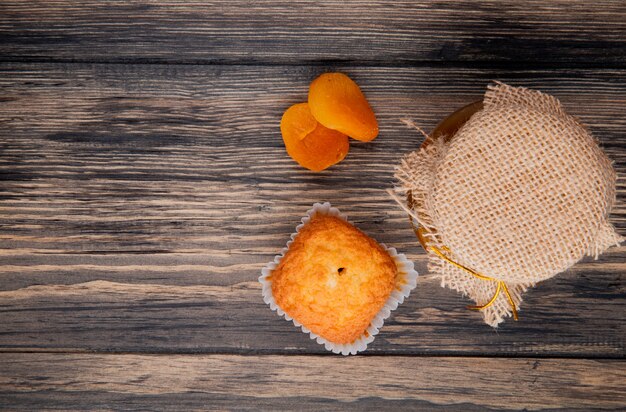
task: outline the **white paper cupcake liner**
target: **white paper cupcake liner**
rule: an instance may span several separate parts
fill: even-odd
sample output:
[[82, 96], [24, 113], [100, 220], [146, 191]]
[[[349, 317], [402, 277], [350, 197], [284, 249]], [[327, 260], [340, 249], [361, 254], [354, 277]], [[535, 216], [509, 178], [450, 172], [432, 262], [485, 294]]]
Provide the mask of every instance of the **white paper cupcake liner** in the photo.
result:
[[309, 334], [312, 339], [334, 353], [345, 355], [353, 355], [366, 349], [368, 344], [372, 342], [388, 317], [410, 294], [412, 290], [416, 287], [418, 274], [414, 267], [413, 262], [409, 261], [404, 254], [400, 253], [394, 248], [388, 247], [384, 244], [380, 244], [394, 260], [398, 269], [398, 274], [396, 278], [396, 286], [381, 309], [372, 320], [364, 333], [356, 340], [349, 344], [338, 344], [331, 342], [309, 330], [283, 311], [277, 304], [273, 296], [271, 282], [268, 278], [272, 272], [278, 265], [302, 227], [316, 214], [323, 214], [337, 217], [349, 223], [348, 217], [326, 202], [322, 204], [316, 202], [302, 219], [295, 232], [280, 253], [262, 269], [262, 274], [259, 278], [262, 288], [263, 300], [270, 308], [288, 321], [292, 321], [295, 326], [301, 328], [302, 332]]

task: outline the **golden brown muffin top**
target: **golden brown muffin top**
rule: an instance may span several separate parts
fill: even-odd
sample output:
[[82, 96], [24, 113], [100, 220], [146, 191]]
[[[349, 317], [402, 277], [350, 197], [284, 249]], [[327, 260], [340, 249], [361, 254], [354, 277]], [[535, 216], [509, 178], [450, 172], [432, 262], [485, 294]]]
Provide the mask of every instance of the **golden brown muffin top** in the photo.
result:
[[315, 215], [301, 229], [276, 269], [271, 273], [272, 292], [277, 304], [289, 315], [314, 333], [332, 342], [340, 344], [352, 343], [365, 332], [374, 316], [380, 311], [393, 289], [398, 270], [394, 261], [378, 243], [350, 224], [339, 218], [325, 215]]

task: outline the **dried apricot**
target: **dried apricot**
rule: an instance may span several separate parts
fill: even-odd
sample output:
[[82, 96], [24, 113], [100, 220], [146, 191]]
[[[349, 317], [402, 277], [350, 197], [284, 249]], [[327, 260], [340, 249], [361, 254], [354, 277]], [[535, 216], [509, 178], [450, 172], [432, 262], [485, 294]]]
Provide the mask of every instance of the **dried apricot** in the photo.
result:
[[339, 131], [355, 139], [362, 141], [372, 141], [378, 134], [378, 125], [374, 112], [357, 84], [345, 74], [339, 73], [325, 73], [314, 80], [309, 87], [308, 101], [311, 112], [317, 121], [328, 128]]
[[337, 131], [326, 128], [313, 117], [307, 103], [300, 103], [292, 106], [286, 110], [282, 117], [280, 126], [283, 139], [288, 153], [298, 164], [312, 171], [321, 171], [343, 160], [349, 151], [349, 141], [347, 136]]

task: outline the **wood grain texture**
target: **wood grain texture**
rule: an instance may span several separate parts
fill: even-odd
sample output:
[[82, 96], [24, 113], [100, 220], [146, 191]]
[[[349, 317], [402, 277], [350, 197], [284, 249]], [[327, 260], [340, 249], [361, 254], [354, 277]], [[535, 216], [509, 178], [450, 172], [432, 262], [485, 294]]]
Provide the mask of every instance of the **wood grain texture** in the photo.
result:
[[0, 60], [24, 59], [52, 61], [154, 61], [177, 63], [316, 63], [332, 61], [365, 62], [376, 64], [428, 62], [498, 63], [546, 65], [560, 64], [602, 67], [626, 64], [626, 4], [622, 1], [601, 0], [592, 2], [578, 0], [472, 1], [315, 1], [272, 1], [254, 2], [239, 0], [154, 2], [146, 0], [118, 2], [54, 0], [33, 2], [7, 1], [0, 2]]
[[[167, 353], [326, 353], [323, 348], [269, 310], [260, 298], [260, 287], [255, 283], [249, 282], [226, 287], [212, 286], [177, 286], [153, 284], [134, 284], [94, 281], [72, 285], [34, 286], [16, 291], [0, 293], [3, 329], [0, 335], [0, 349], [4, 351], [42, 350], [150, 352]], [[435, 280], [421, 280], [418, 289], [407, 303], [397, 310], [366, 353], [391, 354], [465, 354], [470, 355], [599, 357], [620, 358], [624, 356], [623, 303], [616, 297], [610, 282], [620, 282], [615, 277], [596, 281], [591, 287], [584, 282], [572, 280], [577, 274], [569, 274], [559, 283], [552, 281], [530, 295], [519, 323], [507, 323], [496, 332], [484, 325], [478, 315], [465, 309], [467, 302], [454, 293], [440, 288]]]
[[[569, 110], [589, 126], [613, 161], [619, 174], [617, 202], [611, 221], [626, 236], [626, 2], [605, 0], [443, 1], [164, 1], [138, 0], [118, 2], [52, 0], [27, 2], [0, 1], [0, 409], [7, 410], [464, 410], [626, 410], [626, 247], [615, 247], [596, 261], [588, 259], [527, 293], [519, 322], [508, 321], [496, 331], [484, 325], [478, 313], [466, 310], [467, 299], [441, 287], [426, 271], [426, 260], [402, 212], [383, 191], [393, 184], [393, 167], [403, 154], [418, 147], [422, 138], [399, 121], [408, 117], [427, 131], [454, 109], [480, 98], [490, 79], [539, 89], [558, 96]], [[316, 201], [331, 201], [367, 233], [407, 254], [422, 275], [412, 296], [393, 314], [364, 356], [333, 356], [274, 313], [262, 301], [258, 277], [262, 266], [281, 250], [305, 211]], [[278, 127], [284, 109], [306, 99], [308, 82], [327, 69], [345, 71], [361, 85], [378, 115], [381, 135], [373, 144], [352, 143], [348, 159], [325, 173], [313, 174], [299, 168], [285, 153]]]
[[626, 376], [626, 363], [622, 361], [549, 359], [503, 359], [448, 357], [444, 358], [386, 357], [373, 356], [350, 358], [307, 356], [283, 356], [171, 355], [163, 356], [64, 354], [30, 354], [0, 354], [0, 401], [9, 409], [56, 409], [60, 407], [65, 410], [103, 409], [220, 409], [255, 410], [268, 408], [286, 410], [307, 410], [322, 408], [326, 410], [377, 410], [390, 408], [404, 410], [457, 410], [472, 411], [489, 409], [508, 410], [619, 410], [626, 406], [626, 392], [622, 386]]
[[[302, 170], [285, 155], [278, 126], [283, 109], [305, 98], [308, 82], [326, 68], [303, 66], [205, 66], [5, 63], [0, 65], [0, 319], [0, 350], [71, 350], [214, 353], [323, 353], [323, 349], [263, 305], [256, 280], [263, 265], [281, 250], [303, 214], [315, 201], [331, 201], [365, 232], [403, 252], [425, 273], [425, 256], [415, 240], [405, 215], [383, 191], [392, 185], [393, 168], [403, 154], [418, 147], [422, 138], [399, 122], [407, 117], [428, 130], [452, 110], [480, 98], [489, 79], [537, 88], [558, 96], [569, 110], [590, 126], [622, 175], [626, 172], [625, 129], [626, 82], [624, 70], [522, 70], [362, 67], [342, 68], [360, 83], [379, 117], [381, 135], [373, 144], [354, 143], [345, 162], [319, 175]], [[519, 322], [507, 322], [496, 332], [481, 323], [480, 314], [464, 309], [469, 302], [425, 275], [410, 299], [393, 315], [367, 353], [385, 354], [516, 355], [624, 358], [626, 247], [612, 249], [598, 261], [586, 260], [527, 294]], [[612, 220], [620, 232], [626, 231], [626, 193], [621, 179]]]

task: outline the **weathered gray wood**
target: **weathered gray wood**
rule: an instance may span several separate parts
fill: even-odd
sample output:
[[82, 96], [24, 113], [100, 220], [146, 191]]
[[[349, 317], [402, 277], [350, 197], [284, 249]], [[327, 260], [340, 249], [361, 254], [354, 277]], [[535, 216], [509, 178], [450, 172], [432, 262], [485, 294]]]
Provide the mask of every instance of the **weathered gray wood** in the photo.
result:
[[[259, 284], [250, 282], [229, 286], [178, 286], [154, 284], [135, 284], [94, 281], [72, 285], [34, 286], [16, 291], [0, 292], [0, 320], [3, 326], [0, 336], [0, 351], [43, 350], [68, 350], [207, 353], [328, 353], [291, 324], [281, 319], [261, 301]], [[561, 279], [550, 281], [531, 293], [522, 309], [520, 322], [507, 322], [496, 332], [483, 324], [479, 314], [467, 310], [464, 305], [470, 303], [450, 291], [441, 289], [435, 280], [422, 279], [415, 294], [397, 310], [368, 349], [367, 353], [392, 354], [410, 354], [525, 355], [620, 358], [624, 356], [624, 288], [619, 273], [610, 274], [594, 272], [564, 274]]]
[[282, 356], [168, 355], [162, 356], [67, 354], [30, 354], [0, 354], [0, 401], [6, 409], [54, 409], [73, 410], [96, 409], [214, 409], [225, 408], [250, 410], [269, 409], [307, 410], [312, 408], [355, 410], [389, 408], [405, 410], [481, 410], [494, 408], [500, 410], [620, 410], [626, 407], [626, 392], [623, 383], [626, 378], [626, 363], [622, 361], [554, 359], [508, 359], [445, 357], [381, 357], [375, 356], [350, 358], [307, 356]]
[[[424, 274], [426, 263], [405, 216], [383, 191], [392, 185], [393, 167], [404, 153], [419, 146], [422, 137], [404, 127], [399, 119], [409, 117], [428, 130], [452, 110], [481, 97], [489, 78], [552, 92], [596, 134], [622, 175], [626, 170], [625, 134], [626, 79], [624, 70], [580, 70], [514, 71], [487, 69], [349, 67], [343, 68], [361, 84], [380, 119], [381, 137], [369, 144], [354, 143], [345, 162], [319, 175], [300, 169], [284, 152], [278, 126], [283, 109], [306, 98], [307, 83], [325, 68], [306, 67], [43, 64], [0, 64], [0, 291], [0, 350], [34, 349], [169, 352], [323, 353], [323, 349], [265, 307], [256, 280], [262, 266], [281, 250], [303, 213], [316, 201], [328, 200], [345, 211], [362, 230], [407, 254]], [[466, 300], [424, 276], [413, 296], [393, 316], [371, 347], [371, 353], [533, 355], [624, 357], [625, 247], [613, 249], [598, 261], [586, 260], [564, 275], [544, 283], [528, 294], [518, 323], [508, 322], [497, 333], [481, 323], [479, 314], [465, 310]], [[622, 232], [626, 229], [624, 184], [621, 180], [613, 221]]]
[[212, 62], [315, 63], [333, 61], [356, 61], [380, 64], [426, 62], [507, 63], [589, 65], [603, 68], [607, 64], [625, 65], [626, 61], [626, 4], [622, 1], [600, 0], [591, 2], [578, 0], [472, 1], [382, 1], [273, 1], [253, 2], [242, 0], [155, 2], [145, 0], [116, 2], [58, 0], [42, 2], [4, 1], [0, 3], [0, 59], [31, 59], [77, 61], [113, 61]]
[[[399, 156], [421, 144], [421, 137], [401, 124], [399, 118], [411, 118], [427, 131], [451, 111], [480, 97], [488, 80], [495, 79], [552, 92], [596, 134], [622, 177], [626, 171], [626, 2], [603, 0], [592, 2], [558, 0], [407, 2], [271, 1], [113, 2], [56, 0], [45, 2], [0, 1], [0, 410], [155, 410], [159, 409], [314, 410], [626, 410], [626, 317], [626, 247], [615, 248], [595, 262], [589, 259], [528, 293], [518, 322], [507, 321], [497, 332], [482, 324], [479, 314], [465, 309], [467, 301], [425, 274], [411, 297], [394, 313], [363, 357], [331, 356], [278, 316], [263, 304], [257, 279], [261, 267], [281, 249], [303, 214], [314, 201], [330, 200], [370, 235], [405, 252], [423, 275], [426, 262], [404, 215], [385, 194]], [[353, 143], [347, 160], [323, 174], [302, 171], [285, 154], [278, 129], [281, 113], [291, 104], [305, 100], [308, 82], [324, 70], [345, 70], [364, 88], [380, 120], [381, 136], [371, 144]], [[613, 223], [626, 235], [626, 188], [620, 179]]]

